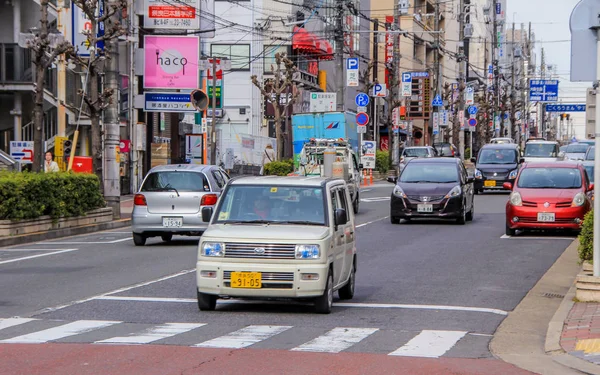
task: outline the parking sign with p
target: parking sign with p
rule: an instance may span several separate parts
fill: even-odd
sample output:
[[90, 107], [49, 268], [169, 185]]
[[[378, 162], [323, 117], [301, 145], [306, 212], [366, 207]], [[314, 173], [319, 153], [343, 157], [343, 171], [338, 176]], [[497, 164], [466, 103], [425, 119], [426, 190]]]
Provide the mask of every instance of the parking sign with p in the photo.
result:
[[381, 84], [377, 83], [379, 84], [375, 84], [373, 88], [373, 96], [376, 97], [386, 97], [387, 95], [387, 89], [386, 84]]
[[359, 59], [357, 58], [347, 58], [346, 61], [346, 68], [349, 70], [358, 70], [359, 68]]

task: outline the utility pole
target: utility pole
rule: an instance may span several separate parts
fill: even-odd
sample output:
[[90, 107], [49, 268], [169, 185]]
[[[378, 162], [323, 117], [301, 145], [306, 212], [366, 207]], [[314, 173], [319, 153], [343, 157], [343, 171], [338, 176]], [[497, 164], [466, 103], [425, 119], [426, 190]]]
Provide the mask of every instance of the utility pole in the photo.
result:
[[[464, 35], [466, 13], [465, 10], [464, 0], [459, 0], [459, 7], [459, 70], [458, 85], [459, 95], [458, 114], [462, 113], [464, 115], [465, 111], [464, 88], [466, 85], [466, 65], [468, 58], [465, 53], [465, 33]], [[458, 130], [459, 132], [459, 150], [462, 160], [464, 160], [465, 150], [465, 133], [462, 129], [466, 126], [464, 124], [459, 124], [453, 128], [453, 133]], [[473, 155], [472, 144], [472, 138], [473, 132], [470, 132], [471, 140], [471, 155]], [[459, 114], [454, 121], [457, 122], [461, 117]]]
[[510, 125], [508, 128], [508, 134], [509, 138], [513, 138], [512, 129], [515, 123], [515, 109], [516, 105], [515, 82], [515, 66], [514, 62], [515, 56], [514, 57], [515, 49], [515, 25], [514, 21], [512, 27], [511, 50], [511, 55], [513, 59], [513, 63], [511, 65], [511, 92], [510, 96], [511, 108]]
[[[434, 97], [441, 96], [442, 92], [441, 76], [440, 61], [440, 36], [439, 29], [440, 7], [440, 0], [436, 0], [435, 7], [434, 17], [435, 43], [434, 65], [435, 77], [435, 92]], [[435, 135], [432, 144], [441, 139], [441, 128], [436, 137]], [[437, 112], [438, 120], [439, 118], [440, 107], [434, 107], [434, 112]], [[425, 105], [430, 105], [430, 103], [425, 103]]]
[[[113, 209], [113, 217], [120, 219], [120, 174], [117, 148], [119, 147], [120, 141], [119, 100], [119, 42], [118, 38], [113, 38], [108, 41], [108, 48], [109, 58], [107, 59], [106, 78], [105, 89], [113, 91], [113, 98], [109, 103], [104, 114], [104, 166], [105, 170], [103, 183], [104, 187], [104, 196], [108, 206]], [[120, 23], [119, 18], [120, 12], [115, 12], [107, 21], [112, 29]], [[113, 6], [118, 7], [118, 1], [110, 0], [109, 5], [109, 9]]]
[[[540, 117], [540, 121], [542, 132], [542, 137], [546, 137], [546, 133], [547, 131], [546, 127], [545, 114], [545, 107], [544, 103], [540, 102], [539, 101], [539, 105], [540, 111], [539, 109]], [[541, 80], [545, 79], [546, 68], [545, 59], [545, 52], [544, 48], [541, 48]]]
[[344, 53], [344, 23], [343, 25], [345, 11], [344, 10], [344, 0], [337, 0], [337, 12], [338, 10], [336, 25], [335, 45], [338, 69], [336, 76], [336, 89], [337, 95], [336, 106], [336, 110], [340, 112], [344, 112], [345, 92], [345, 82], [344, 78], [345, 74]]
[[[378, 79], [378, 46], [379, 40], [378, 28], [379, 24], [378, 19], [375, 18], [373, 28], [374, 32], [373, 37], [373, 59], [372, 78], [372, 82], [376, 83]], [[377, 114], [377, 107], [376, 102], [377, 98], [373, 98], [371, 102], [371, 112], [375, 121]], [[376, 121], [373, 124], [373, 141], [377, 142], [377, 137], [378, 127]], [[366, 91], [368, 96], [369, 94], [370, 89]]]
[[497, 16], [496, 7], [499, 0], [494, 0], [493, 21], [493, 48], [492, 61], [494, 73], [494, 87], [493, 96], [492, 115], [494, 130], [494, 134], [499, 137], [499, 129], [496, 129], [497, 124], [496, 123], [496, 116], [499, 115], [499, 103], [501, 91], [500, 88], [500, 79], [499, 81], [500, 70], [498, 53], [499, 43], [497, 27]]
[[391, 169], [388, 173], [391, 176], [395, 176], [398, 158], [393, 157], [396, 150], [396, 146], [394, 140], [392, 118], [393, 111], [396, 104], [396, 101], [399, 96], [398, 91], [399, 87], [398, 82], [401, 56], [400, 55], [400, 22], [401, 24], [400, 6], [399, 1], [394, 2], [393, 16], [394, 22], [393, 27], [391, 27], [393, 34], [393, 60], [390, 68], [389, 77], [389, 87], [388, 114], [388, 137], [389, 157]]
[[[212, 57], [212, 96], [211, 100], [212, 106], [212, 114], [210, 132], [211, 135], [210, 140], [210, 151], [211, 149], [210, 158], [210, 163], [214, 165], [218, 165], [216, 154], [216, 87], [217, 79], [216, 81], [217, 71], [217, 59], [214, 57]], [[281, 124], [276, 124], [276, 126], [281, 126]]]

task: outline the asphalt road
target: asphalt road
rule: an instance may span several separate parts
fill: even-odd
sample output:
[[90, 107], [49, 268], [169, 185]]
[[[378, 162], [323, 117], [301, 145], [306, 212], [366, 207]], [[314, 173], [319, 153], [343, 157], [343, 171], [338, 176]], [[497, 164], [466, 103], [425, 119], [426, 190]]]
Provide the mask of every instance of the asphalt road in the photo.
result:
[[384, 182], [363, 190], [357, 233], [359, 256], [355, 299], [345, 302], [335, 300], [332, 315], [314, 315], [309, 305], [296, 304], [220, 301], [215, 312], [199, 312], [195, 302], [195, 265], [197, 238], [177, 237], [168, 245], [157, 239], [150, 239], [145, 247], [135, 247], [126, 228], [118, 230], [0, 249], [0, 318], [14, 318], [0, 320], [0, 342], [50, 342], [69, 343], [120, 342], [228, 348], [250, 347], [254, 349], [311, 352], [365, 353], [409, 357], [485, 359], [493, 363], [487, 346], [497, 327], [541, 277], [570, 243], [574, 236], [538, 234], [505, 238], [504, 233], [504, 208], [508, 194], [494, 193], [477, 196], [475, 220], [464, 226], [442, 221], [414, 222], [393, 226], [389, 220], [389, 196], [393, 186]]

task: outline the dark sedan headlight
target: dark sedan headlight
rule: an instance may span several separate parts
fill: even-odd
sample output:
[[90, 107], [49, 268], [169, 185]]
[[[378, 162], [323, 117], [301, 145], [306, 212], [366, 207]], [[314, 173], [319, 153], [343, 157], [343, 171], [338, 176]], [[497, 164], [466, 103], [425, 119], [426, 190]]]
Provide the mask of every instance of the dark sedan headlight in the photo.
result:
[[507, 178], [512, 179], [516, 179], [518, 173], [518, 169], [516, 169], [514, 170], [509, 173], [509, 177]]
[[481, 171], [480, 171], [477, 169], [475, 169], [474, 177], [477, 179], [482, 179], [483, 177]]
[[445, 198], [448, 199], [453, 198], [459, 196], [462, 192], [461, 188], [458, 185], [453, 188], [452, 188], [448, 194], [446, 194]]
[[399, 198], [405, 198], [407, 197], [403, 190], [398, 186], [396, 184], [395, 188], [394, 186], [393, 195]]

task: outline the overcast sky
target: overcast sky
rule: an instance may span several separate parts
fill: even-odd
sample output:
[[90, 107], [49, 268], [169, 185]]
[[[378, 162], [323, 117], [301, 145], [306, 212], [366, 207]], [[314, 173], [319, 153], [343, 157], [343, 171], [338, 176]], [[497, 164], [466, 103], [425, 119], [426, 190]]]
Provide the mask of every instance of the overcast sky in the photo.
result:
[[[566, 102], [576, 102], [585, 103], [585, 88], [591, 86], [591, 83], [570, 83], [570, 38], [569, 19], [573, 9], [580, 0], [507, 0], [507, 28], [512, 27], [513, 18], [518, 29], [521, 23], [525, 23], [526, 29], [530, 21], [536, 38], [537, 62], [538, 73], [541, 59], [541, 47], [545, 48], [546, 64], [553, 64], [557, 66], [557, 72], [561, 80], [559, 87], [559, 98]], [[583, 115], [575, 116], [576, 132], [578, 136], [584, 136], [584, 125], [585, 119]]]

